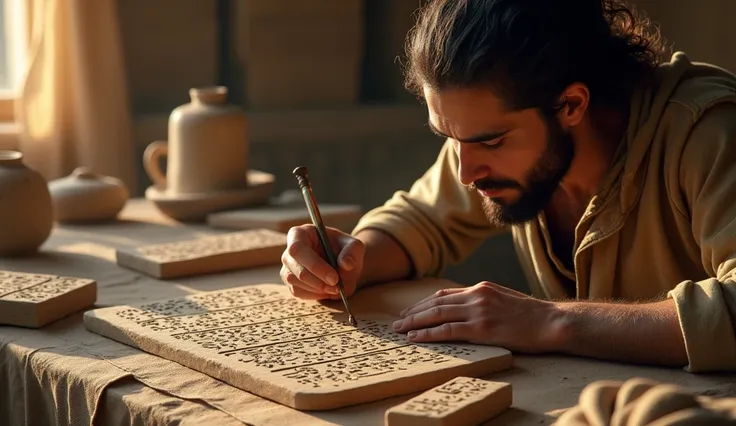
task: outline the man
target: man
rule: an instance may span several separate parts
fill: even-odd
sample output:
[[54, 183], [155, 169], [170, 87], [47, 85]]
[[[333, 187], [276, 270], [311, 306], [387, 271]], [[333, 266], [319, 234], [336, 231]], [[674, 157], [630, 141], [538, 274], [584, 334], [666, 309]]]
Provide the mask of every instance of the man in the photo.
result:
[[[662, 62], [660, 41], [622, 2], [612, 0], [436, 0], [425, 6], [407, 44], [407, 83], [427, 104], [431, 129], [446, 140], [434, 165], [407, 191], [399, 191], [382, 206], [367, 213], [350, 236], [331, 228], [330, 235], [339, 252], [340, 273], [349, 294], [371, 283], [441, 274], [446, 265], [460, 262], [490, 236], [509, 228], [535, 298], [486, 281], [467, 288], [444, 290], [406, 309], [394, 328], [416, 342], [455, 340], [494, 345], [525, 353], [557, 352], [627, 362], [686, 367], [691, 372], [736, 370], [736, 77], [716, 67], [693, 63], [681, 52]], [[313, 226], [291, 228], [280, 274], [296, 297], [311, 299], [337, 298], [336, 274], [322, 258]], [[500, 267], [488, 258], [488, 268]]]

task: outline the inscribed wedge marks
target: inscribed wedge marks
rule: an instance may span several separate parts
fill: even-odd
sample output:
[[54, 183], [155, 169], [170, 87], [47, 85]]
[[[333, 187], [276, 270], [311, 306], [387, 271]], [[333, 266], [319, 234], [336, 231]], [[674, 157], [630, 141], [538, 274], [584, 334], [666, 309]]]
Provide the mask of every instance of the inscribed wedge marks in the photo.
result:
[[33, 286], [25, 288], [2, 297], [2, 300], [13, 301], [33, 302], [36, 303], [44, 301], [66, 293], [75, 289], [82, 287], [91, 283], [92, 281], [83, 279], [59, 277], [45, 281]]
[[285, 243], [285, 234], [265, 229], [258, 229], [211, 236], [185, 241], [152, 245], [140, 248], [138, 251], [140, 255], [150, 260], [158, 262], [173, 262], [193, 259], [227, 253], [251, 250]]
[[433, 426], [468, 426], [480, 424], [496, 416], [510, 407], [513, 401], [512, 389], [510, 383], [483, 380], [476, 378], [459, 376], [451, 380], [418, 395], [399, 405], [392, 407], [385, 412], [385, 424], [389, 426], [413, 426], [419, 424]]
[[285, 298], [283, 293], [273, 292], [267, 292], [255, 287], [246, 287], [232, 291], [199, 294], [183, 298], [143, 304], [137, 307], [126, 307], [115, 314], [121, 318], [130, 321], [141, 323], [153, 320], [166, 319], [175, 316], [195, 315], [204, 314], [214, 311], [228, 310], [237, 307], [242, 307], [276, 301]]
[[56, 277], [51, 275], [20, 273], [4, 271], [0, 271], [0, 298], [21, 290], [26, 289], [50, 280]]
[[294, 298], [284, 285], [262, 284], [140, 305], [99, 309], [85, 314], [85, 324], [90, 330], [201, 371], [242, 389], [298, 409], [329, 409], [425, 389], [458, 374], [477, 375], [505, 369], [511, 365], [510, 353], [504, 349], [463, 344], [416, 344], [408, 341], [404, 334], [395, 333], [391, 326], [393, 318], [358, 314], [358, 327], [353, 327], [338, 303], [323, 304]]
[[4, 271], [0, 271], [0, 324], [37, 328], [89, 306], [96, 301], [96, 284], [95, 280], [44, 274], [34, 274]]

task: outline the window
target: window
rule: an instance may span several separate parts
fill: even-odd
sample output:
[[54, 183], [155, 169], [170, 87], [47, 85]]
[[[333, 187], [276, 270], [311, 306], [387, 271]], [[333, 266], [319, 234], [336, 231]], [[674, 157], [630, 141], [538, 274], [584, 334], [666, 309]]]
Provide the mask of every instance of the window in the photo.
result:
[[13, 121], [13, 100], [17, 95], [17, 91], [22, 77], [22, 73], [25, 65], [24, 58], [25, 49], [26, 21], [23, 7], [26, 0], [0, 0], [0, 122]]

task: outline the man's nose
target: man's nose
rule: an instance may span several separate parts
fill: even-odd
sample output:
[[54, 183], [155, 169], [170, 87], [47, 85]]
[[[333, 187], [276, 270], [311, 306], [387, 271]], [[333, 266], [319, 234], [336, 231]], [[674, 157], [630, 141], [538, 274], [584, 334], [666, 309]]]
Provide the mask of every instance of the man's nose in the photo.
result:
[[463, 185], [469, 185], [487, 175], [487, 165], [483, 163], [482, 155], [478, 152], [477, 147], [473, 146], [473, 144], [457, 142], [458, 146], [457, 148], [459, 164], [458, 169], [458, 178]]

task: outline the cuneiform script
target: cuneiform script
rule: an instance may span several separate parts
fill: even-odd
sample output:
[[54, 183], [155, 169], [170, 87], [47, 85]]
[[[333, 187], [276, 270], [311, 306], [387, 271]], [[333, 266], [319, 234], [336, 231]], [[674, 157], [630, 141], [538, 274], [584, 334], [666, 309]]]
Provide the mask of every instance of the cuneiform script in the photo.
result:
[[49, 281], [55, 277], [50, 275], [36, 274], [20, 273], [4, 271], [0, 271], [0, 298], [5, 297], [21, 290], [31, 288], [39, 284]]
[[[357, 316], [358, 326], [352, 326], [347, 320], [347, 315], [339, 303], [321, 303], [293, 298], [285, 285], [263, 284], [132, 306], [105, 308], [86, 313], [85, 324], [92, 331], [114, 338], [124, 336], [142, 349], [194, 368], [248, 391], [270, 398], [298, 409], [322, 409], [333, 408], [375, 398], [376, 393], [354, 392], [348, 395], [339, 393], [345, 390], [372, 386], [380, 388], [385, 398], [396, 392], [411, 392], [426, 383], [437, 384], [430, 380], [434, 371], [467, 368], [474, 374], [508, 368], [511, 364], [509, 351], [496, 348], [444, 343], [420, 344], [410, 342], [405, 335], [393, 331], [390, 318]], [[396, 380], [405, 380], [404, 385], [394, 389], [390, 384]], [[411, 382], [411, 376], [423, 374], [423, 381]]]
[[50, 275], [38, 274], [17, 273], [4, 271], [0, 271], [0, 299], [7, 301], [28, 302], [40, 302], [68, 292], [77, 288], [89, 284], [91, 280]]
[[116, 250], [116, 263], [121, 266], [160, 279], [178, 278], [236, 270], [242, 270], [280, 264], [280, 259], [286, 247], [286, 234], [265, 229], [252, 229], [228, 234], [213, 235], [176, 242], [121, 249]]
[[263, 303], [285, 300], [283, 293], [272, 290], [266, 290], [256, 287], [246, 287], [228, 291], [197, 294], [183, 298], [143, 304], [137, 307], [124, 308], [116, 313], [120, 318], [137, 323], [145, 323], [152, 320], [164, 320], [179, 316], [208, 314], [209, 313], [230, 310], [234, 308], [256, 306]]
[[407, 402], [403, 408], [407, 411], [415, 412], [431, 416], [442, 416], [456, 409], [465, 405], [469, 401], [475, 400], [490, 390], [491, 386], [491, 382], [474, 378], [462, 377], [458, 377]]
[[0, 271], [0, 324], [37, 328], [91, 305], [96, 301], [96, 281], [89, 279], [67, 277], [45, 274], [36, 274], [4, 271]]
[[338, 389], [341, 385], [369, 377], [390, 376], [395, 373], [418, 371], [416, 367], [439, 366], [452, 362], [455, 358], [473, 354], [476, 350], [444, 344], [406, 344], [364, 354], [351, 353], [339, 359], [320, 364], [300, 366], [279, 370], [284, 372], [284, 376], [293, 379], [301, 385], [314, 388], [334, 387]]
[[513, 395], [510, 383], [482, 380], [474, 377], [458, 376], [450, 380], [418, 395], [399, 405], [389, 408], [385, 414], [385, 425], [390, 426], [413, 426], [417, 425], [440, 426], [468, 426], [480, 424], [498, 415], [510, 407], [513, 402]]
[[408, 341], [405, 335], [396, 333], [386, 324], [360, 320], [357, 329], [344, 320], [342, 311], [291, 297], [286, 297], [280, 292], [268, 292], [256, 287], [247, 287], [238, 290], [197, 295], [188, 298], [148, 304], [120, 311], [116, 314], [121, 318], [136, 322], [140, 327], [165, 334], [177, 340], [190, 343], [257, 368], [263, 368], [311, 387], [338, 386], [345, 381], [368, 375], [388, 374], [399, 369], [409, 369], [417, 362], [442, 363], [444, 358], [473, 350], [461, 349], [454, 350], [452, 346], [432, 345], [440, 350], [430, 351]]
[[158, 262], [172, 262], [192, 259], [226, 253], [243, 251], [283, 244], [286, 240], [285, 234], [265, 229], [257, 229], [218, 235], [214, 235], [196, 239], [178, 242], [158, 244], [142, 247], [137, 250], [139, 254], [150, 260]]
[[[306, 314], [302, 314], [297, 316], [270, 320], [257, 321], [256, 318], [265, 318], [267, 315], [255, 315], [249, 318], [245, 315], [240, 316], [240, 312], [250, 314], [250, 311], [232, 311], [239, 314], [236, 318], [227, 318], [223, 320], [224, 326], [212, 328], [218, 319], [230, 313], [214, 313], [202, 323], [198, 322], [190, 328], [178, 328], [178, 325], [172, 325], [173, 337], [185, 341], [190, 341], [204, 348], [217, 350], [221, 354], [229, 354], [238, 350], [243, 350], [268, 344], [312, 338], [328, 333], [336, 333], [356, 330], [352, 325], [339, 321], [334, 321], [333, 314], [325, 313], [308, 313], [314, 309], [308, 309]], [[267, 314], [271, 304], [258, 307]], [[323, 324], [319, 329], [310, 326], [315, 321]], [[253, 322], [245, 323], [249, 319]]]

